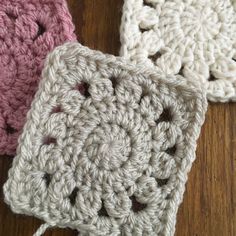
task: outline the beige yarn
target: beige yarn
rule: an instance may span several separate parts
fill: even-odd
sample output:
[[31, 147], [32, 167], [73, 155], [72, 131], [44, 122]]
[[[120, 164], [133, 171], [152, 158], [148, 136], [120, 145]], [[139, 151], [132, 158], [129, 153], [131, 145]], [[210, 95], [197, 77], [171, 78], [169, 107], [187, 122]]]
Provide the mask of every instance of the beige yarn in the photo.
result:
[[40, 235], [50, 226], [68, 227], [79, 230], [82, 235], [149, 235], [173, 235], [178, 207], [182, 200], [187, 174], [195, 157], [196, 141], [200, 131], [207, 105], [204, 93], [197, 83], [184, 79], [181, 75], [163, 78], [155, 72], [146, 68], [133, 66], [122, 59], [85, 48], [77, 43], [69, 43], [57, 48], [47, 59], [40, 88], [33, 103], [22, 135], [19, 141], [18, 153], [9, 172], [9, 178], [4, 187], [5, 199], [14, 212], [33, 215], [42, 219], [46, 222], [35, 235]]
[[186, 78], [200, 81], [207, 89], [207, 95], [209, 100], [216, 102], [236, 101], [236, 14], [234, 6], [236, 1], [224, 0], [125, 0], [121, 29], [121, 40], [122, 44], [121, 55], [135, 62], [146, 63], [147, 66], [156, 67], [156, 69], [165, 74], [183, 74]]

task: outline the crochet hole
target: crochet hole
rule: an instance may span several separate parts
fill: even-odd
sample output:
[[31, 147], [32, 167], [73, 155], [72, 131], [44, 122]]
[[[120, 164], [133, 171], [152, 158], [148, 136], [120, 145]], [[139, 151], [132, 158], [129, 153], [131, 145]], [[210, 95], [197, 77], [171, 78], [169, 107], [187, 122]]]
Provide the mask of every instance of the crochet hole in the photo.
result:
[[48, 187], [51, 181], [51, 175], [47, 173], [45, 173], [43, 177], [43, 178], [45, 182], [47, 187]]
[[145, 88], [142, 90], [141, 98], [140, 96], [139, 104], [141, 104], [141, 103], [145, 96], [148, 96], [149, 94], [148, 90]]
[[150, 30], [149, 28], [144, 28], [140, 26], [139, 25], [139, 29], [141, 33], [143, 33]]
[[173, 117], [172, 116], [171, 112], [169, 108], [164, 108], [164, 109], [159, 118], [156, 122], [156, 123], [165, 122], [171, 122]]
[[69, 197], [69, 198], [71, 205], [75, 205], [77, 194], [79, 190], [77, 187], [75, 187]]
[[85, 97], [89, 97], [90, 95], [88, 89], [89, 91], [89, 84], [84, 82], [81, 83], [76, 86], [76, 88], [80, 93], [82, 95]]
[[174, 156], [176, 152], [176, 147], [174, 144], [174, 146], [169, 148], [165, 150], [165, 154], [166, 153], [169, 155]]
[[156, 60], [160, 58], [162, 55], [160, 52], [158, 52], [153, 55], [149, 55], [149, 57], [148, 58], [154, 62], [156, 62]]
[[109, 216], [106, 209], [104, 205], [104, 203], [102, 200], [102, 206], [98, 212], [99, 217], [100, 216], [103, 216], [108, 217]]
[[46, 28], [40, 23], [37, 21], [36, 22], [37, 26], [38, 24], [38, 31], [34, 39], [33, 38], [34, 42], [38, 37], [42, 35], [46, 32]]
[[178, 74], [179, 75], [184, 76], [183, 69], [184, 71], [184, 66], [182, 66], [179, 71]]
[[136, 196], [131, 196], [130, 200], [132, 201], [132, 208], [133, 212], [137, 212], [141, 211], [147, 207], [147, 205], [139, 202], [137, 200], [135, 197]]
[[158, 186], [162, 187], [163, 186], [167, 184], [169, 180], [170, 179], [156, 179], [156, 180], [158, 184]]
[[208, 80], [209, 81], [216, 81], [218, 79], [212, 74], [210, 74], [210, 76]]
[[44, 138], [43, 143], [45, 145], [56, 144], [56, 139], [52, 137], [48, 136]]
[[7, 17], [10, 19], [15, 21], [17, 18], [17, 16], [11, 12], [6, 12]]
[[154, 7], [151, 3], [146, 0], [144, 0], [143, 5], [146, 6], [154, 8], [152, 7]]
[[54, 107], [51, 112], [51, 114], [58, 113], [62, 112], [62, 110], [60, 106], [56, 106], [58, 107]]
[[113, 76], [111, 78], [110, 76], [110, 81], [111, 79], [113, 89], [115, 90], [115, 89], [118, 84], [118, 78]]
[[6, 129], [5, 129], [8, 135], [9, 134], [14, 134], [16, 131], [16, 129], [15, 129], [11, 126], [8, 124], [6, 125]]

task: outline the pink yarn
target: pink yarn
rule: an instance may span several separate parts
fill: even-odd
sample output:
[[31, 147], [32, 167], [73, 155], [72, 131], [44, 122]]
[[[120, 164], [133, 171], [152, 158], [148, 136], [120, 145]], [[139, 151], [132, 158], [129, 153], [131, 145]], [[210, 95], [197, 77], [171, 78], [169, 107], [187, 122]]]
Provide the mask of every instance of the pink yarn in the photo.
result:
[[74, 28], [71, 17], [66, 4], [65, 0], [1, 0], [0, 5], [0, 155], [5, 154], [11, 155], [15, 153], [18, 138], [26, 119], [26, 114], [36, 91], [41, 74], [43, 64], [47, 54], [55, 47], [62, 44], [67, 41], [75, 41], [76, 37], [74, 33]]

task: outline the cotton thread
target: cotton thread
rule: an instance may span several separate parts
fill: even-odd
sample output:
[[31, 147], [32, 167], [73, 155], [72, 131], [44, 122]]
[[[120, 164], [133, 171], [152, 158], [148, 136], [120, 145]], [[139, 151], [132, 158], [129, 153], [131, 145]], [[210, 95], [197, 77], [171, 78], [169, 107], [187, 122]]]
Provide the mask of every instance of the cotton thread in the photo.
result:
[[[123, 59], [93, 51], [76, 43], [69, 43], [55, 49], [46, 60], [43, 77], [28, 116], [13, 165], [9, 172], [9, 178], [4, 187], [5, 200], [11, 207], [14, 212], [33, 215], [42, 219], [49, 225], [77, 229], [81, 235], [173, 235], [178, 207], [182, 200], [187, 174], [195, 157], [196, 141], [199, 135], [207, 105], [204, 91], [197, 82], [187, 80], [180, 76], [163, 77], [154, 71], [140, 66], [136, 67]], [[44, 226], [40, 231], [44, 232]]]
[[221, 102], [236, 101], [236, 46], [236, 18], [235, 5], [234, 1], [226, 0], [141, 0], [125, 0], [121, 28], [121, 44], [122, 42], [121, 55], [137, 63], [145, 63], [147, 66], [154, 67], [161, 73], [167, 74], [183, 74], [186, 78], [200, 81], [207, 88], [207, 96], [210, 101], [217, 102]]
[[38, 86], [44, 61], [47, 55], [54, 47], [58, 46], [67, 41], [75, 41], [74, 28], [71, 17], [67, 8], [66, 1], [62, 0], [1, 0], [0, 7], [0, 72], [0, 155], [8, 154], [9, 155], [14, 155], [16, 149], [18, 137], [22, 130], [26, 118], [26, 114], [30, 107], [31, 102]]

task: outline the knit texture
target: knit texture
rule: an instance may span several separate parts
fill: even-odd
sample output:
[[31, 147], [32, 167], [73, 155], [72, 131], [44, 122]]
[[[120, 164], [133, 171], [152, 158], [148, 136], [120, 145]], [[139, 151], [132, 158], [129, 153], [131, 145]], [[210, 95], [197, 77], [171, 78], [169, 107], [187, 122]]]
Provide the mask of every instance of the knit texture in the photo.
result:
[[67, 41], [75, 41], [74, 28], [71, 17], [67, 8], [66, 1], [62, 0], [1, 0], [0, 5], [0, 154], [14, 155], [17, 144], [17, 140], [20, 133], [25, 122], [26, 115], [38, 86], [38, 82], [40, 78], [43, 64], [47, 54], [55, 47]]
[[236, 1], [230, 0], [125, 0], [121, 29], [121, 40], [122, 44], [121, 55], [126, 57], [135, 62], [145, 63], [149, 66], [154, 67], [162, 73], [167, 74], [183, 74], [186, 78], [200, 81], [207, 89], [207, 95], [209, 100], [216, 102], [236, 101], [236, 11]]
[[78, 230], [83, 235], [173, 235], [175, 226], [177, 208], [182, 200], [187, 174], [195, 157], [196, 141], [200, 131], [206, 109], [206, 96], [197, 83], [188, 81], [181, 76], [172, 76], [165, 78], [148, 69], [134, 66], [119, 58], [88, 49], [77, 43], [70, 43], [57, 48], [47, 59], [43, 73], [43, 78], [29, 114], [19, 145], [17, 155], [9, 172], [9, 178], [4, 187], [5, 199], [14, 212], [34, 215], [48, 222], [41, 227], [39, 235], [49, 226], [70, 227]]

